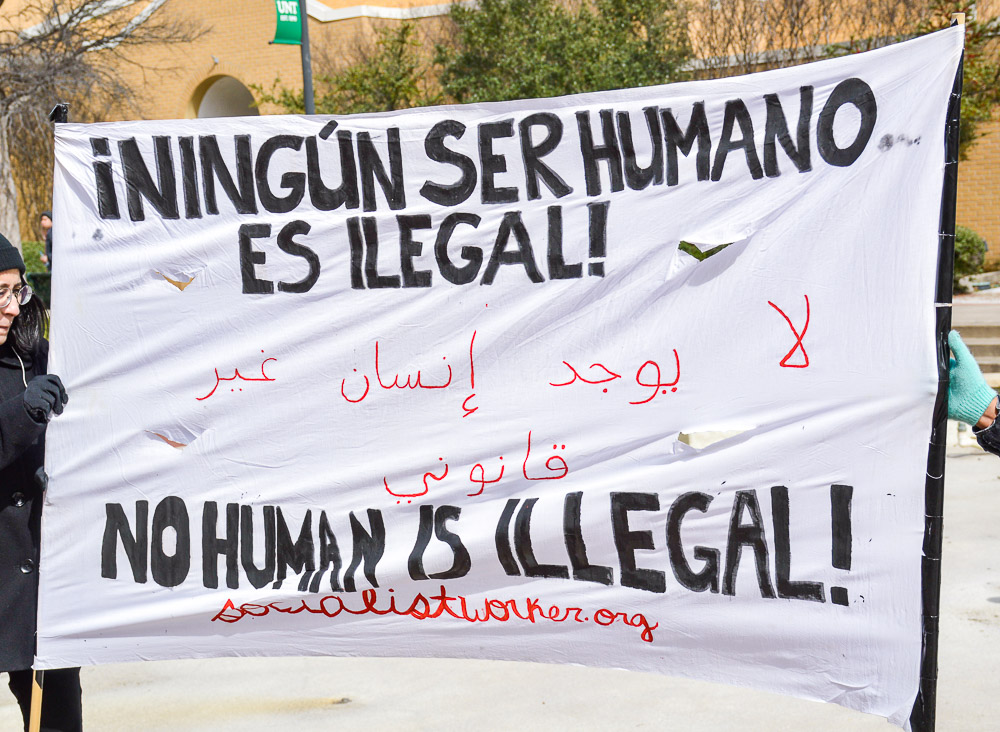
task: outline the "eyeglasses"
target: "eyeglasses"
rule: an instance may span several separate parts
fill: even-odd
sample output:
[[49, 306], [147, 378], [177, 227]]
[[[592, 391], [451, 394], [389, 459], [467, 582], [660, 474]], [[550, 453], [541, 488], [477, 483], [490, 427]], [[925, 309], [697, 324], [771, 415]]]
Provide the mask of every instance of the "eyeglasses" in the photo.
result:
[[31, 300], [33, 292], [30, 286], [24, 286], [13, 290], [9, 288], [5, 287], [0, 288], [0, 309], [8, 307], [12, 300], [16, 300], [19, 305], [24, 305]]

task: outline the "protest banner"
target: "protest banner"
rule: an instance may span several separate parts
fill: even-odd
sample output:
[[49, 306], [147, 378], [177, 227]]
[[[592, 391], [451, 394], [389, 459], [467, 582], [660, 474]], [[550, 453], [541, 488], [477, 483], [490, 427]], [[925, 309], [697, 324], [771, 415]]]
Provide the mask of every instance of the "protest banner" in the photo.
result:
[[520, 102], [433, 108], [351, 117], [301, 116], [59, 125], [56, 140], [56, 241], [51, 368], [67, 382], [70, 405], [49, 427], [37, 665], [41, 667], [225, 655], [443, 656], [578, 663], [682, 675], [829, 701], [905, 723], [917, 693], [921, 658], [921, 569], [925, 472], [937, 382], [934, 305], [946, 111], [962, 50], [962, 30], [955, 28], [874, 52], [746, 77]]

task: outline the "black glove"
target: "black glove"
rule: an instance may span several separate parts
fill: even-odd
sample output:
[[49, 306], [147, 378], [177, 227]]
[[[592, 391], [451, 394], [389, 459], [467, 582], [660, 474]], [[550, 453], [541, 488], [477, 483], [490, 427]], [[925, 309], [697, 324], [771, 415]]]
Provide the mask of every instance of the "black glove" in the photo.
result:
[[989, 426], [981, 430], [974, 431], [978, 443], [982, 449], [995, 455], [1000, 456], [1000, 419], [997, 419]]
[[51, 417], [52, 413], [61, 414], [68, 399], [66, 391], [59, 377], [53, 374], [45, 374], [33, 378], [28, 384], [23, 396], [23, 402], [30, 417], [37, 423], [41, 424], [47, 422]]

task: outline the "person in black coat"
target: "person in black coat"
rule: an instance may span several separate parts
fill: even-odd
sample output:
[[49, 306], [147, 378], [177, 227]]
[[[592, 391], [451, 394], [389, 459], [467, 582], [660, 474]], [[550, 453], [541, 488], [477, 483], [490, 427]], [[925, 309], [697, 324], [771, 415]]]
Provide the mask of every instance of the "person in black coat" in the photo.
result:
[[[68, 398], [59, 377], [47, 373], [48, 342], [42, 337], [47, 319], [44, 307], [24, 282], [25, 267], [20, 253], [0, 234], [0, 671], [8, 672], [9, 686], [20, 706], [26, 731], [29, 721], [37, 603], [40, 524], [45, 476], [43, 469], [45, 428], [50, 417], [61, 412]], [[77, 731], [82, 729], [81, 692], [78, 668], [45, 672], [41, 725], [43, 730]]]

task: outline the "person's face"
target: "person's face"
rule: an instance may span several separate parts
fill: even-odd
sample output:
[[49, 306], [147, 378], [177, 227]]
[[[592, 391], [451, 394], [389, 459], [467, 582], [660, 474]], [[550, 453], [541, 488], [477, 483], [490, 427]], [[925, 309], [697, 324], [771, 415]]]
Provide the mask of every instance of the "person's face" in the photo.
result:
[[[0, 345], [5, 343], [12, 323], [14, 319], [20, 312], [20, 308], [16, 297], [11, 297], [10, 302], [0, 310]], [[12, 292], [21, 286], [21, 279], [19, 270], [12, 269], [0, 272], [0, 291], [9, 289]]]
[[53, 224], [51, 219], [47, 216], [40, 216], [40, 225], [43, 232], [46, 232], [52, 228]]

